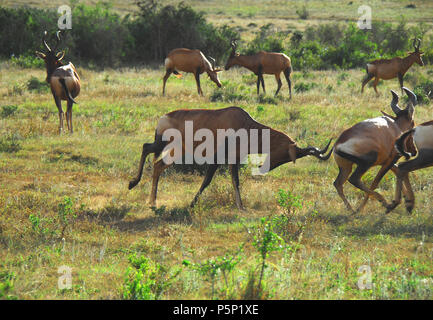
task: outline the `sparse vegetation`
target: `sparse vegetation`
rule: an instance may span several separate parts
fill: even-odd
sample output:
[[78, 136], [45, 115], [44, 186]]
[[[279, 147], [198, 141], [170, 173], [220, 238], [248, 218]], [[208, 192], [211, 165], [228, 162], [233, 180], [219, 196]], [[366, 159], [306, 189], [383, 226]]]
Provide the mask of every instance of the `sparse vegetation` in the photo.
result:
[[[296, 25], [303, 36], [292, 52], [294, 94], [290, 101], [284, 84], [278, 98], [272, 96], [277, 84], [265, 76], [268, 94], [257, 97], [255, 83], [248, 70], [236, 69], [220, 74], [224, 87], [218, 90], [206, 77], [202, 82], [204, 97], [195, 95], [195, 81], [192, 75], [169, 79], [170, 90], [166, 97], [161, 97], [163, 66], [97, 70], [94, 65], [75, 63], [83, 83], [79, 104], [74, 106], [75, 130], [73, 135], [58, 135], [58, 114], [49, 89], [31, 90], [27, 87], [29, 79], [36, 79], [42, 88], [46, 74], [44, 69], [20, 57], [18, 62], [5, 55], [0, 66], [0, 299], [211, 299], [433, 299], [433, 236], [432, 202], [433, 182], [429, 168], [410, 176], [417, 200], [414, 212], [409, 216], [402, 205], [387, 216], [378, 201], [370, 201], [361, 215], [350, 216], [331, 184], [339, 171], [332, 161], [322, 162], [307, 157], [279, 167], [264, 176], [252, 176], [249, 164], [243, 167], [240, 175], [242, 196], [247, 212], [238, 211], [233, 204], [233, 193], [229, 174], [217, 174], [193, 212], [188, 206], [204, 179], [195, 167], [166, 169], [160, 180], [157, 207], [150, 208], [147, 202], [151, 186], [152, 158], [145, 165], [141, 185], [131, 191], [127, 190], [128, 181], [135, 175], [143, 143], [153, 141], [155, 126], [160, 116], [176, 109], [241, 107], [260, 122], [290, 135], [302, 146], [323, 144], [360, 120], [381, 115], [380, 110], [389, 111], [390, 89], [398, 91], [398, 81], [383, 81], [378, 99], [370, 89], [362, 96], [358, 93], [366, 70], [355, 66], [371, 56], [354, 55], [348, 70], [336, 70], [324, 66], [318, 56], [339, 59], [323, 53], [326, 45], [305, 37], [305, 27], [317, 17], [345, 19], [349, 9], [319, 12], [316, 0], [309, 2], [310, 18]], [[297, 19], [296, 12], [278, 11], [272, 1], [268, 6], [258, 5], [260, 10], [246, 9], [239, 5], [220, 8], [220, 1], [193, 1], [194, 8], [213, 8], [223, 25], [229, 15], [235, 25], [251, 13], [257, 26], [267, 25], [266, 16], [284, 17], [283, 24], [273, 21], [279, 33], [287, 27], [287, 16]], [[432, 119], [431, 81], [432, 65], [410, 69], [404, 82], [428, 98], [416, 109], [415, 120], [419, 123]], [[71, 290], [58, 290], [57, 268], [63, 265], [73, 268]], [[364, 290], [358, 287], [359, 267], [368, 265], [372, 272], [372, 288]], [[380, 192], [388, 200], [394, 197], [395, 177], [389, 172], [380, 185]], [[414, 19], [405, 28], [416, 26], [418, 16], [425, 18], [428, 13], [416, 0], [416, 8], [409, 11]], [[359, 201], [364, 195], [353, 188], [346, 188], [349, 201]], [[258, 27], [251, 27], [243, 43], [244, 49], [257, 34]], [[337, 42], [336, 53], [350, 54], [352, 49]], [[351, 45], [366, 39], [353, 29]], [[28, 45], [32, 53], [40, 44], [40, 30], [36, 30], [37, 41]], [[386, 9], [377, 12], [378, 18], [391, 17]], [[285, 49], [292, 43], [287, 36], [282, 42]], [[364, 178], [370, 183], [375, 176], [373, 172]], [[433, 51], [424, 39], [426, 54]], [[118, 10], [120, 4], [115, 1], [111, 10]], [[369, 33], [367, 40], [375, 44]], [[109, 31], [101, 40], [112, 35]], [[399, 22], [394, 20], [393, 31]]]

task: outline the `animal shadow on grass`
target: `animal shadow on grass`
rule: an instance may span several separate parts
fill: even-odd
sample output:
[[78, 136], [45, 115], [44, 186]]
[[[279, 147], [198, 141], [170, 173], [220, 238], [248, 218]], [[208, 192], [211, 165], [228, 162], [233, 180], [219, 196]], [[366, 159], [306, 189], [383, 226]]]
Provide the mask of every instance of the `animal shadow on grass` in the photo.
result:
[[111, 225], [121, 231], [129, 232], [134, 231], [136, 232], [149, 230], [157, 227], [164, 223], [172, 223], [185, 224], [189, 225], [193, 223], [191, 217], [188, 207], [167, 209], [165, 206], [158, 207], [160, 208], [151, 207], [152, 211], [156, 214], [153, 216], [137, 219], [125, 221], [117, 221]]
[[95, 166], [99, 163], [99, 159], [89, 156], [84, 156], [80, 154], [74, 154], [68, 151], [64, 151], [59, 149], [55, 149], [57, 150], [52, 151], [48, 159], [49, 162], [54, 163], [52, 162], [65, 161], [76, 162], [86, 166], [91, 165], [91, 166]]
[[397, 237], [419, 238], [423, 233], [427, 235], [433, 234], [433, 223], [432, 219], [428, 219], [421, 222], [416, 219], [412, 221], [407, 221], [402, 214], [392, 215], [383, 213], [378, 217], [376, 217], [374, 223], [372, 218], [367, 223], [348, 225], [345, 229], [345, 234], [363, 237], [384, 234]]
[[112, 224], [121, 221], [129, 211], [130, 211], [131, 207], [124, 205], [117, 207], [111, 205], [98, 210], [93, 210], [91, 209], [85, 210], [81, 216], [87, 218], [88, 220], [95, 221], [102, 224]]

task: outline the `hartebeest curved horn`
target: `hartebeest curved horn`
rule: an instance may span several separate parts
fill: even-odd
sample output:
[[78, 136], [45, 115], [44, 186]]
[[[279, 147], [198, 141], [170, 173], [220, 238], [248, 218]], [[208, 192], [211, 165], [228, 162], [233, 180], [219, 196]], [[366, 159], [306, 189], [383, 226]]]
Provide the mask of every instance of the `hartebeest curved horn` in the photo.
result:
[[326, 155], [324, 154], [327, 152], [332, 141], [332, 139], [330, 139], [326, 146], [321, 150], [315, 147], [307, 147], [306, 150], [311, 155], [321, 160], [328, 160], [332, 153], [333, 149]]
[[54, 51], [56, 51], [59, 44], [61, 40], [60, 37], [61, 32], [59, 29], [56, 33], [56, 35], [57, 41], [55, 46], [53, 50]]
[[405, 87], [403, 87], [403, 89], [406, 93], [409, 99], [409, 102], [407, 108], [408, 108], [411, 103], [414, 108], [417, 104], [417, 97], [412, 91]]
[[208, 58], [211, 62], [212, 66], [212, 69], [215, 70], [216, 66], [216, 61], [213, 57], [209, 56], [208, 57]]
[[45, 47], [48, 51], [49, 52], [51, 52], [52, 51], [48, 45], [46, 41], [47, 32], [45, 29], [44, 34], [42, 40]]
[[60, 52], [56, 55], [58, 61], [61, 61], [63, 59], [65, 55], [65, 51], [63, 50], [64, 51]]
[[399, 97], [397, 93], [392, 90], [391, 91], [393, 97], [391, 103], [391, 107], [393, 111], [397, 116], [402, 110], [398, 105]]

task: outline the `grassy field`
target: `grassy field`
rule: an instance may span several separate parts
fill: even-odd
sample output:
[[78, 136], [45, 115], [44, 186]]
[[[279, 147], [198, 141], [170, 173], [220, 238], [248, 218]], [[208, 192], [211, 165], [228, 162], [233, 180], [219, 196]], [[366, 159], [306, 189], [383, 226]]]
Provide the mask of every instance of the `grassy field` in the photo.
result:
[[[135, 266], [141, 265], [152, 298], [171, 299], [250, 298], [287, 299], [431, 299], [433, 295], [433, 221], [431, 168], [417, 172], [411, 177], [416, 196], [416, 209], [409, 216], [402, 205], [388, 216], [377, 201], [370, 200], [362, 214], [350, 217], [332, 184], [338, 172], [334, 161], [320, 162], [314, 158], [303, 158], [294, 164], [286, 164], [261, 177], [251, 175], [251, 166], [243, 167], [241, 174], [241, 192], [247, 211], [243, 212], [236, 209], [229, 175], [224, 171], [218, 173], [194, 210], [189, 210], [188, 205], [201, 184], [202, 175], [168, 169], [160, 180], [157, 209], [150, 208], [147, 203], [151, 184], [151, 162], [148, 158], [141, 184], [131, 191], [126, 190], [129, 180], [135, 176], [143, 142], [153, 142], [154, 129], [160, 116], [179, 108], [220, 108], [233, 105], [241, 106], [260, 122], [287, 133], [301, 145], [323, 146], [329, 138], [335, 138], [346, 128], [365, 118], [380, 116], [380, 110], [390, 111], [390, 89], [398, 90], [398, 80], [385, 81], [378, 87], [382, 95], [377, 99], [371, 86], [361, 97], [359, 92], [364, 70], [293, 73], [294, 88], [310, 88], [303, 92], [295, 92], [290, 102], [286, 83], [279, 98], [272, 97], [276, 87], [273, 76], [265, 76], [268, 95], [257, 97], [255, 93], [255, 78], [245, 70], [235, 69], [220, 74], [225, 89], [218, 89], [206, 77], [202, 77], [203, 97], [197, 95], [193, 75], [168, 79], [166, 97], [161, 96], [163, 69], [131, 69], [96, 71], [78, 68], [82, 81], [82, 91], [74, 108], [74, 134], [58, 135], [58, 114], [50, 92], [44, 83], [45, 70], [23, 69], [3, 61], [0, 70], [0, 297], [26, 299], [109, 299], [130, 298]], [[285, 240], [284, 245], [269, 253], [260, 291], [258, 285], [261, 261], [254, 237], [261, 240], [265, 232], [262, 217], [272, 219], [275, 232]], [[423, 77], [432, 78], [432, 66], [416, 67], [407, 74], [406, 84], [410, 89]], [[393, 174], [387, 174], [378, 189], [389, 202], [392, 198], [395, 180]], [[60, 266], [72, 267], [72, 289], [59, 289]], [[432, 119], [431, 105], [419, 105], [415, 115], [417, 123]], [[292, 209], [278, 204], [278, 190], [291, 190]], [[361, 291], [358, 285], [368, 274], [362, 273], [362, 266], [370, 267], [372, 286]], [[363, 195], [347, 183], [345, 190], [351, 202], [359, 202]], [[234, 263], [231, 268], [216, 265], [225, 257]], [[377, 169], [365, 175], [365, 181], [371, 182]]]
[[[226, 0], [222, 1], [214, 0], [185, 0], [184, 2], [190, 5], [195, 9], [204, 12], [208, 21], [216, 25], [227, 25], [238, 28], [243, 40], [250, 40], [254, 37], [254, 33], [259, 31], [260, 27], [269, 23], [273, 24], [276, 31], [289, 30], [303, 30], [308, 26], [337, 21], [344, 22], [352, 21], [356, 22], [361, 16], [357, 9], [361, 6], [366, 5], [365, 1], [359, 0], [328, 1], [316, 0], [278, 0], [274, 1], [252, 0]], [[428, 25], [432, 25], [431, 13], [433, 9], [433, 2], [426, 0], [372, 0], [367, 2], [371, 9], [373, 21], [397, 22], [404, 16], [409, 26], [422, 22]], [[55, 0], [51, 1], [43, 0], [3, 0], [2, 6], [18, 7], [23, 5], [48, 8], [56, 8], [66, 3], [62, 0]], [[108, 1], [116, 11], [122, 15], [133, 14], [138, 10], [134, 0], [121, 1], [117, 0]], [[308, 19], [301, 19], [297, 12], [302, 10], [305, 5], [308, 12]], [[179, 4], [178, 0], [159, 1], [163, 4]], [[93, 4], [100, 2], [94, 0], [81, 0], [80, 3]], [[416, 6], [407, 8], [411, 5]]]

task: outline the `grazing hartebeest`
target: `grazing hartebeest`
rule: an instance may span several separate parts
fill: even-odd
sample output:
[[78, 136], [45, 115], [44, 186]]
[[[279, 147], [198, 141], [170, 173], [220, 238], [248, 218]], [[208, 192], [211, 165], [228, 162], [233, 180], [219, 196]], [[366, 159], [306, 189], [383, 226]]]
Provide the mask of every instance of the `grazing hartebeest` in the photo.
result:
[[[399, 153], [405, 157], [407, 161], [402, 162], [397, 165], [396, 175], [397, 175], [396, 191], [395, 200], [387, 207], [387, 212], [391, 211], [401, 203], [401, 193], [404, 181], [407, 192], [407, 196], [405, 200], [406, 208], [409, 213], [413, 210], [415, 203], [415, 197], [409, 181], [409, 173], [416, 170], [433, 166], [433, 120], [422, 124], [402, 134], [400, 138], [397, 139], [395, 146]], [[411, 157], [415, 157], [413, 159], [409, 160]]]
[[274, 74], [278, 85], [275, 95], [276, 96], [280, 90], [282, 83], [280, 76], [281, 72], [283, 72], [288, 83], [290, 97], [291, 99], [291, 82], [290, 75], [292, 71], [291, 62], [290, 58], [286, 55], [282, 53], [267, 52], [261, 51], [256, 54], [251, 56], [241, 55], [236, 52], [236, 42], [232, 41], [231, 45], [232, 49], [231, 53], [225, 66], [225, 70], [229, 70], [233, 65], [239, 65], [248, 69], [258, 76], [257, 83], [257, 94], [259, 94], [260, 84], [261, 82], [264, 93], [266, 93], [264, 83], [263, 74]]
[[171, 51], [165, 60], [166, 73], [163, 78], [163, 95], [165, 95], [165, 90], [166, 82], [170, 75], [173, 73], [180, 76], [178, 70], [194, 74], [199, 95], [203, 95], [203, 93], [200, 84], [200, 75], [206, 71], [212, 81], [216, 83], [218, 87], [222, 86], [218, 78], [218, 72], [223, 71], [220, 69], [215, 67], [215, 59], [209, 57], [213, 63], [211, 64], [200, 50], [194, 50], [183, 48], [179, 48]]
[[[424, 66], [421, 56], [424, 54], [419, 49], [421, 43], [421, 39], [414, 39], [413, 44], [415, 52], [410, 52], [408, 56], [404, 58], [397, 57], [390, 59], [382, 59], [376, 60], [367, 64], [366, 67], [367, 76], [363, 79], [361, 93], [363, 93], [365, 85], [373, 78], [375, 78], [373, 85], [375, 91], [377, 95], [379, 94], [376, 87], [380, 79], [388, 80], [393, 78], [398, 77], [401, 89], [403, 94], [403, 78], [405, 74], [408, 70], [415, 62], [421, 66]], [[418, 45], [415, 45], [416, 40], [418, 40]]]
[[[407, 108], [403, 110], [398, 106], [398, 96], [395, 92], [391, 90], [393, 96], [391, 107], [396, 116], [396, 118], [383, 112], [384, 116], [379, 117], [363, 121], [344, 131], [337, 140], [334, 147], [334, 157], [339, 169], [339, 173], [334, 183], [335, 188], [347, 207], [351, 212], [355, 213], [345, 196], [343, 190], [343, 185], [348, 179], [351, 184], [365, 192], [366, 192], [366, 197], [356, 212], [360, 212], [367, 202], [370, 195], [374, 196], [386, 207], [387, 205], [385, 199], [378, 193], [374, 191], [383, 177], [394, 165], [400, 157], [394, 147], [394, 143], [401, 133], [414, 127], [413, 117], [414, 113], [414, 107], [417, 102], [416, 96], [408, 88], [403, 88], [409, 98], [409, 102]], [[369, 189], [361, 180], [362, 176], [372, 167], [378, 165], [382, 166]], [[352, 175], [352, 168], [354, 164], [358, 165]]]
[[[212, 110], [201, 109], [191, 110], [178, 110], [169, 113], [160, 118], [156, 130], [154, 143], [144, 143], [137, 177], [129, 183], [129, 189], [135, 187], [141, 179], [143, 168], [146, 158], [150, 153], [154, 153], [153, 183], [150, 198], [151, 205], [155, 205], [159, 176], [169, 165], [164, 160], [167, 155], [173, 153], [172, 149], [164, 150], [169, 142], [163, 140], [163, 135], [168, 130], [179, 132], [182, 138], [181, 154], [177, 155], [178, 159], [186, 155], [186, 144], [191, 143], [191, 150], [195, 155], [199, 142], [195, 139], [197, 135], [203, 139], [203, 131], [211, 130], [213, 137], [217, 137], [220, 130], [232, 131], [226, 137], [227, 139], [236, 138], [238, 132], [244, 129], [250, 138], [253, 132], [257, 132], [257, 146], [255, 150], [252, 142], [249, 138], [247, 144], [236, 143], [235, 149], [224, 153], [226, 157], [230, 154], [235, 156], [235, 163], [229, 163], [233, 185], [235, 192], [236, 204], [239, 209], [243, 208], [239, 190], [238, 168], [241, 161], [240, 147], [248, 154], [252, 153], [261, 154], [268, 154], [265, 161], [269, 166], [269, 171], [285, 163], [310, 155], [314, 156], [322, 160], [327, 160], [331, 153], [324, 157], [330, 143], [322, 150], [313, 147], [301, 148], [290, 137], [283, 133], [256, 122], [249, 114], [239, 107], [229, 107], [224, 109]], [[193, 207], [199, 196], [212, 180], [213, 176], [221, 162], [213, 161], [209, 166], [203, 182], [191, 205]], [[220, 144], [212, 144], [212, 150], [205, 149], [207, 156], [214, 158], [221, 149], [228, 145]], [[269, 130], [269, 152], [263, 152], [262, 133], [265, 129]], [[194, 141], [187, 141], [186, 124], [189, 120], [193, 122], [193, 131]]]
[[45, 61], [47, 74], [46, 80], [49, 84], [57, 107], [59, 112], [59, 118], [60, 122], [59, 129], [59, 133], [61, 133], [63, 129], [63, 115], [64, 115], [61, 103], [62, 100], [67, 100], [67, 106], [66, 117], [68, 129], [73, 134], [72, 117], [72, 109], [73, 103], [77, 103], [74, 99], [80, 93], [80, 79], [73, 64], [70, 61], [68, 65], [64, 65], [61, 61], [64, 57], [65, 51], [54, 54], [60, 42], [60, 31], [56, 32], [57, 42], [54, 48], [52, 49], [47, 45], [46, 38], [47, 33], [45, 30], [42, 42], [48, 52], [45, 54], [36, 50], [36, 55]]

